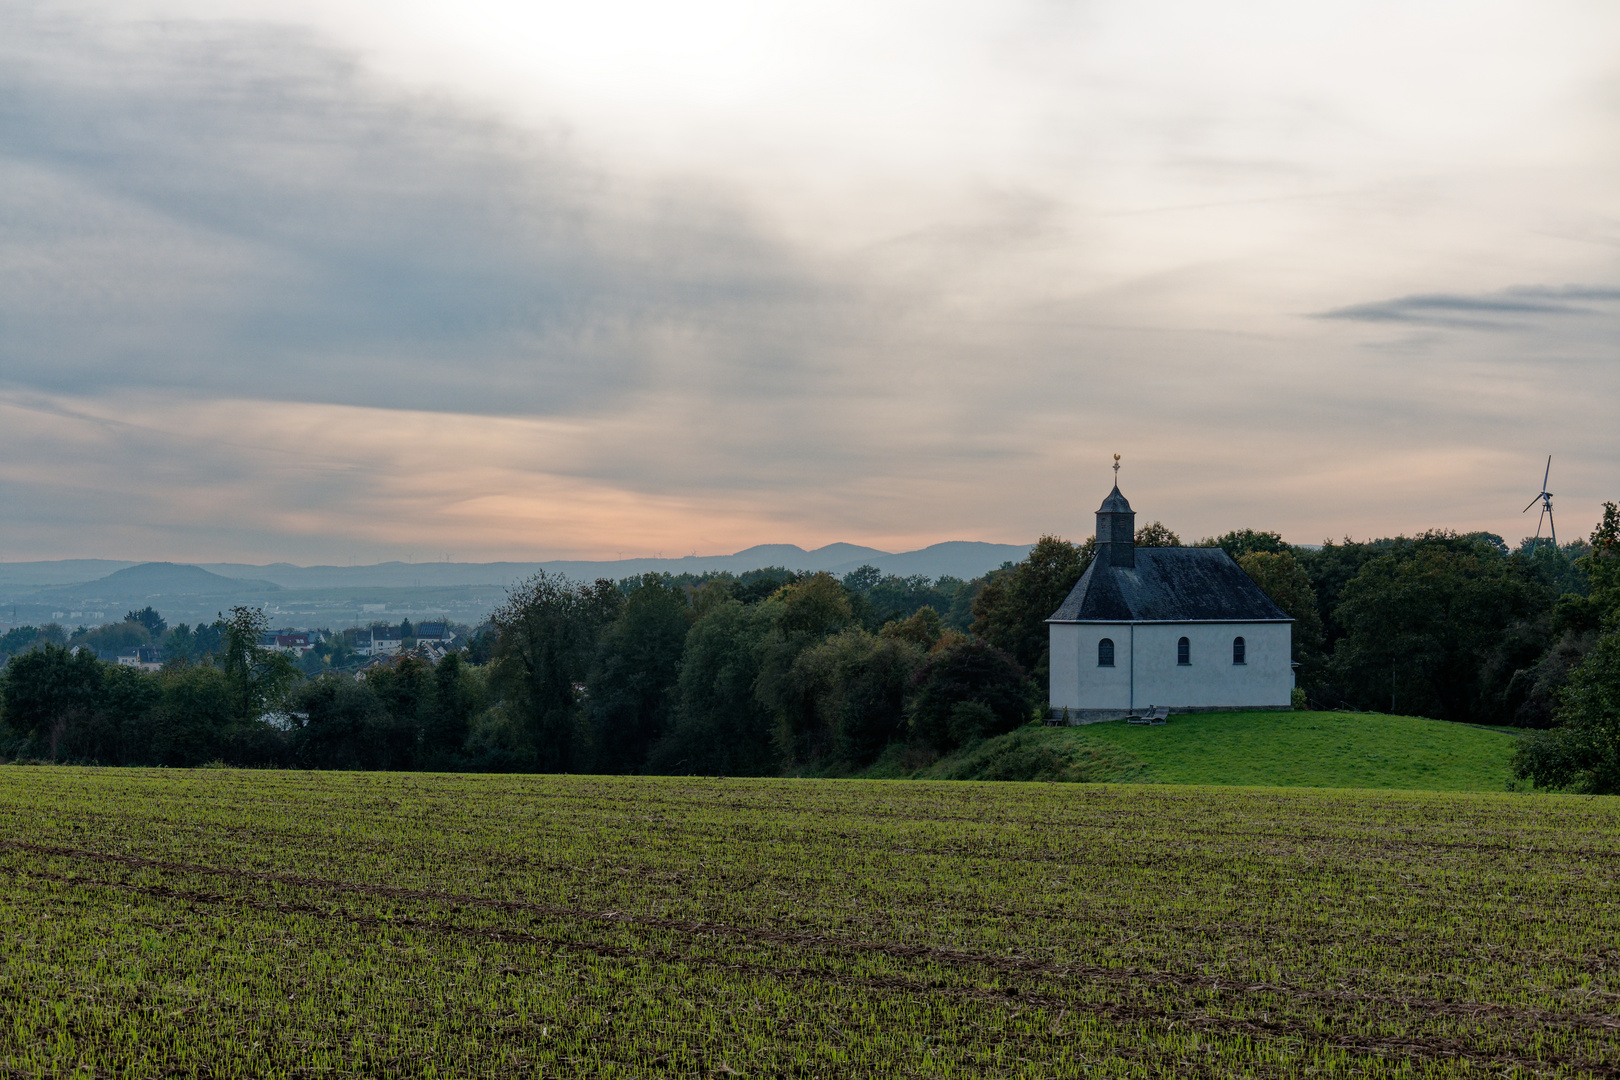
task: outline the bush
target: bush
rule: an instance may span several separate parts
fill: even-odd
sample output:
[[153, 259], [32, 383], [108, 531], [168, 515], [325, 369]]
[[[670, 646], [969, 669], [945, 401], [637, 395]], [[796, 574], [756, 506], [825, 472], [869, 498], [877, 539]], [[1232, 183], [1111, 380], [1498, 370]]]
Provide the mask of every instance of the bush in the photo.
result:
[[374, 769], [386, 766], [392, 720], [374, 691], [364, 682], [334, 674], [315, 679], [299, 688], [293, 699], [294, 714], [300, 721], [294, 739], [298, 761], [306, 767], [350, 769]]
[[1543, 788], [1569, 788], [1587, 794], [1620, 794], [1620, 633], [1606, 633], [1570, 677], [1558, 715], [1560, 727], [1527, 736], [1517, 750], [1513, 764], [1515, 775]]
[[973, 700], [958, 702], [952, 706], [947, 723], [947, 730], [953, 745], [965, 746], [982, 739], [996, 731], [999, 725], [996, 713], [982, 701]]
[[[938, 650], [929, 657], [913, 677], [908, 723], [912, 736], [940, 750], [952, 749], [974, 739], [1005, 733], [1025, 724], [1032, 717], [1037, 691], [1013, 657], [981, 640], [965, 640]], [[967, 704], [978, 708], [958, 709]]]
[[913, 673], [923, 660], [923, 652], [908, 640], [875, 635], [853, 626], [798, 654], [783, 684], [789, 707], [779, 713], [778, 740], [790, 762], [806, 763], [821, 760], [857, 767], [869, 763], [901, 732], [904, 719], [904, 698]]
[[984, 741], [954, 757], [941, 762], [926, 774], [931, 778], [959, 780], [1060, 782], [1104, 782], [1137, 779], [1144, 765], [1131, 755], [1110, 747], [1088, 745], [1075, 738], [1072, 732], [1026, 727], [1004, 736]]
[[59, 745], [70, 726], [82, 721], [96, 711], [99, 701], [104, 668], [87, 649], [74, 654], [59, 646], [47, 645], [12, 659], [6, 666], [3, 691], [0, 695], [0, 708], [11, 730], [34, 747], [33, 754], [55, 757]]

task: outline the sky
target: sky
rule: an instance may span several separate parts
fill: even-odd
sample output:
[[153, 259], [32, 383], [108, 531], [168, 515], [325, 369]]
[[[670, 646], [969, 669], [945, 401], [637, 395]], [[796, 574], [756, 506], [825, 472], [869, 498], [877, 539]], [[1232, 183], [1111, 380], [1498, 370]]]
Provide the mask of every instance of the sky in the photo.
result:
[[1028, 542], [1045, 532], [1082, 540], [1114, 475], [1144, 522], [1160, 520], [1189, 540], [1249, 526], [1305, 543], [1451, 528], [1526, 537], [1548, 454], [1561, 539], [1587, 534], [1620, 485], [1620, 12], [1612, 2], [1197, 3], [1149, 0], [846, 3], [146, 0], [41, 4], [0, 0], [0, 561], [69, 557], [316, 563], [714, 555], [761, 543], [857, 543], [898, 551], [950, 539]]

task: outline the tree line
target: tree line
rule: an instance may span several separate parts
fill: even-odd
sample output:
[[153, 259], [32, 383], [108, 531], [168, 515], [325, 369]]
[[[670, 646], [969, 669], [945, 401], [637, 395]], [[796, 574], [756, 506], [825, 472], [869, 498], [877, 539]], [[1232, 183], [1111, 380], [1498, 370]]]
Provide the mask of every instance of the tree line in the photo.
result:
[[[917, 764], [1042, 716], [1049, 662], [1045, 621], [1088, 567], [1095, 545], [1046, 536], [1022, 560], [972, 581], [886, 575], [866, 566], [841, 578], [772, 568], [741, 575], [659, 575], [583, 584], [543, 573], [514, 588], [467, 648], [435, 663], [409, 652], [358, 677], [323, 662], [302, 664], [257, 646], [264, 616], [243, 608], [210, 627], [167, 629], [150, 609], [86, 634], [163, 636], [164, 648], [185, 631], [161, 673], [112, 667], [46, 629], [20, 628], [0, 639], [0, 652], [13, 652], [0, 682], [1, 751], [11, 756], [148, 765], [238, 764], [338, 768], [769, 774], [854, 772], [886, 758]], [[1542, 785], [1620, 791], [1620, 644], [1620, 521], [1610, 503], [1590, 540], [1562, 545], [1528, 541], [1513, 550], [1495, 534], [1434, 531], [1415, 536], [1292, 547], [1273, 531], [1241, 530], [1198, 542], [1225, 549], [1292, 618], [1301, 707], [1387, 711], [1536, 730], [1517, 758], [1520, 775]], [[1136, 536], [1142, 546], [1180, 546], [1181, 538], [1155, 521]]]

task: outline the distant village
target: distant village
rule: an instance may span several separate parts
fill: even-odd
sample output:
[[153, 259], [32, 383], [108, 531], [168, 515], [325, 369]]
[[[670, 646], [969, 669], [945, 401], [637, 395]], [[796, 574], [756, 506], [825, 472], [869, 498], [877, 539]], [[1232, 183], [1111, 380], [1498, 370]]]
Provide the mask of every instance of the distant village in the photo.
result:
[[[317, 666], [350, 671], [363, 677], [369, 670], [411, 654], [435, 664], [450, 652], [468, 647], [474, 632], [471, 628], [442, 620], [413, 623], [407, 618], [396, 624], [377, 622], [369, 626], [336, 630], [287, 627], [262, 631], [258, 636], [257, 647], [269, 653], [280, 653], [298, 661], [314, 658]], [[167, 658], [162, 645], [132, 645], [119, 648], [98, 648], [87, 643], [69, 646], [71, 656], [87, 650], [101, 662], [153, 672], [161, 671]]]

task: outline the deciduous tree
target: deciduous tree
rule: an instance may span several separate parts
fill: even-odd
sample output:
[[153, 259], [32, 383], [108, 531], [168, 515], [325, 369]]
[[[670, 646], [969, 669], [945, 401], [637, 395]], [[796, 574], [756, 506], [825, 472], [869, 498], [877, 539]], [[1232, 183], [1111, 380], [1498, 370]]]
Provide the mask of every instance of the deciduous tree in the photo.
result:
[[1180, 537], [1159, 521], [1155, 521], [1138, 529], [1134, 537], [1134, 545], [1138, 547], [1183, 547]]
[[1572, 789], [1589, 794], [1620, 794], [1620, 631], [1605, 633], [1570, 676], [1558, 714], [1559, 727], [1527, 736], [1517, 749], [1514, 762], [1515, 774], [1539, 787]]
[[6, 665], [0, 695], [4, 719], [13, 732], [32, 742], [36, 752], [54, 757], [67, 726], [88, 717], [97, 707], [104, 669], [89, 650], [80, 650], [76, 655], [57, 645], [46, 645], [15, 657]]
[[1603, 503], [1604, 511], [1602, 519], [1591, 535], [1591, 551], [1580, 561], [1589, 581], [1590, 593], [1606, 629], [1620, 630], [1620, 506], [1611, 501]]
[[600, 579], [587, 586], [542, 571], [515, 587], [492, 617], [497, 635], [492, 662], [493, 677], [509, 709], [522, 720], [532, 740], [535, 767], [543, 771], [563, 771], [574, 767], [575, 737], [586, 679], [595, 653], [598, 635], [617, 613], [624, 598], [611, 581]]
[[712, 605], [693, 625], [687, 636], [677, 686], [677, 706], [672, 727], [650, 754], [650, 766], [655, 772], [766, 775], [776, 772], [780, 765], [772, 715], [755, 693], [763, 648], [775, 630], [769, 603], [749, 605], [727, 598]]
[[1363, 707], [1385, 708], [1457, 721], [1488, 721], [1484, 691], [1484, 672], [1510, 626], [1535, 614], [1538, 597], [1501, 557], [1433, 547], [1401, 560], [1391, 553], [1371, 560], [1346, 587], [1335, 617], [1348, 631], [1334, 653], [1332, 667]]
[[287, 694], [300, 675], [290, 657], [283, 653], [264, 648], [259, 641], [269, 625], [263, 610], [245, 606], [235, 606], [220, 626], [224, 646], [220, 666], [234, 690], [237, 718], [243, 721], [255, 721], [282, 708]]
[[754, 687], [757, 698], [776, 718], [779, 737], [784, 739], [783, 748], [791, 758], [793, 738], [783, 734], [815, 728], [814, 701], [804, 693], [804, 689], [792, 676], [792, 667], [802, 652], [854, 623], [856, 617], [846, 589], [828, 573], [816, 573], [780, 590], [765, 606], [772, 619], [772, 632], [760, 647], [759, 673]]
[[1065, 599], [1090, 562], [1095, 548], [1093, 539], [1078, 546], [1054, 536], [1042, 536], [1023, 561], [991, 576], [973, 606], [972, 634], [1010, 655], [1039, 682], [1046, 680], [1049, 664], [1049, 632], [1045, 622]]
[[1285, 613], [1295, 620], [1292, 627], [1293, 659], [1299, 662], [1303, 657], [1315, 655], [1321, 647], [1323, 631], [1314, 590], [1305, 569], [1291, 553], [1256, 550], [1243, 555], [1237, 561], [1244, 570]]
[[1279, 554], [1291, 552], [1293, 547], [1281, 539], [1280, 534], [1274, 531], [1262, 531], [1247, 528], [1231, 531], [1221, 536], [1200, 540], [1198, 546], [1205, 547], [1220, 547], [1235, 560], [1241, 561], [1243, 557], [1252, 553], [1262, 553]]
[[610, 773], [629, 773], [644, 770], [651, 746], [665, 734], [675, 702], [674, 691], [679, 675], [682, 654], [694, 612], [685, 592], [654, 574], [645, 574], [630, 592], [621, 611], [602, 633], [589, 683], [585, 713], [593, 768]]
[[858, 627], [849, 627], [798, 654], [787, 681], [805, 708], [787, 713], [786, 721], [798, 720], [797, 727], [784, 724], [779, 733], [785, 756], [796, 763], [832, 761], [851, 768], [868, 764], [903, 730], [905, 698], [914, 672], [924, 659], [922, 648], [900, 637], [874, 635]]
[[982, 640], [967, 640], [941, 649], [930, 655], [913, 676], [907, 728], [913, 737], [943, 752], [977, 739], [1011, 731], [1030, 720], [1037, 691], [1013, 657]]
[[159, 640], [168, 628], [165, 619], [149, 605], [138, 611], [131, 611], [126, 614], [123, 621], [137, 623], [146, 629], [152, 640]]

